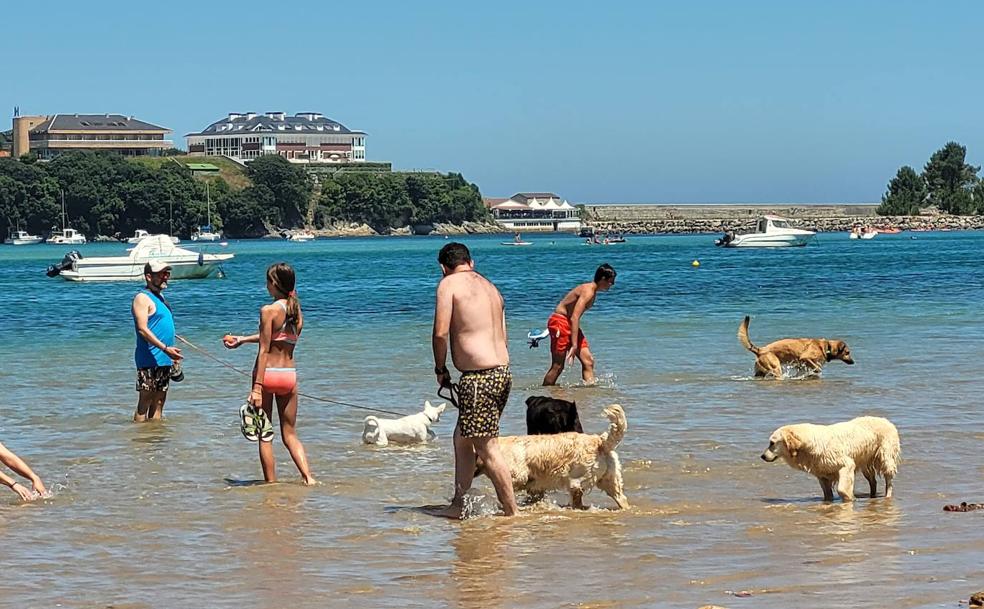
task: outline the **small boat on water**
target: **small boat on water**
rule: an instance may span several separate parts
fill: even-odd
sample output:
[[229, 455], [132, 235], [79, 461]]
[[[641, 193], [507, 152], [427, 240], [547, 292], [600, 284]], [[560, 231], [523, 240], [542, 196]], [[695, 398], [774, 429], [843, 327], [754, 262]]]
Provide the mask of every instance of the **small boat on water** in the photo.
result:
[[315, 239], [315, 235], [309, 231], [305, 230], [301, 230], [297, 231], [292, 231], [285, 233], [284, 238], [289, 241], [299, 242], [303, 242], [310, 241]]
[[857, 239], [868, 240], [872, 239], [880, 233], [877, 229], [865, 227], [866, 228], [855, 227], [850, 231], [849, 238], [852, 239]]
[[715, 241], [715, 245], [728, 248], [749, 247], [767, 248], [780, 247], [795, 247], [804, 246], [815, 236], [816, 232], [791, 227], [787, 219], [771, 215], [766, 215], [759, 219], [754, 232], [736, 234], [730, 231], [721, 238]]
[[28, 234], [26, 231], [20, 230], [10, 232], [9, 236], [5, 239], [4, 243], [11, 245], [28, 245], [41, 243], [44, 239], [42, 237]]
[[47, 272], [48, 277], [59, 276], [68, 281], [82, 282], [129, 281], [143, 280], [144, 265], [151, 260], [162, 260], [172, 267], [171, 279], [187, 279], [204, 278], [214, 275], [222, 275], [221, 263], [233, 258], [234, 254], [208, 254], [177, 247], [168, 235], [151, 235], [144, 238], [131, 249], [128, 255], [84, 258], [78, 251], [70, 251], [60, 263], [49, 266]]
[[55, 231], [48, 239], [46, 243], [60, 245], [78, 245], [87, 243], [85, 236], [74, 229], [70, 228], [64, 228], [60, 231]]
[[214, 232], [211, 224], [200, 226], [198, 230], [191, 235], [191, 240], [195, 242], [213, 242], [221, 240], [222, 236], [221, 232]]
[[199, 227], [191, 236], [191, 240], [197, 242], [212, 242], [219, 241], [222, 237], [221, 232], [214, 232], [211, 224], [210, 197], [209, 185], [206, 181], [207, 209], [207, 216], [208, 224]]
[[533, 244], [532, 242], [528, 242], [523, 240], [520, 233], [516, 232], [514, 237], [512, 241], [502, 242], [499, 244], [507, 246], [528, 246]]
[[[139, 243], [151, 234], [147, 231], [142, 229], [136, 229], [134, 235], [128, 238], [126, 242], [129, 244], [134, 245]], [[181, 240], [177, 237], [173, 236], [168, 236], [173, 244], [179, 244]]]
[[62, 230], [53, 232], [47, 240], [47, 243], [61, 245], [78, 245], [85, 244], [87, 241], [84, 235], [75, 230], [66, 226], [66, 207], [64, 195], [64, 191], [61, 192], [61, 208]]

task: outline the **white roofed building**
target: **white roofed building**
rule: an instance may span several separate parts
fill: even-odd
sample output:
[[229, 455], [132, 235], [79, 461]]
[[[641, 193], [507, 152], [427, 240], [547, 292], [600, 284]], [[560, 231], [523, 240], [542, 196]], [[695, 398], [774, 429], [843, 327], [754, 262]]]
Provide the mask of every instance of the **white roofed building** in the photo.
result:
[[247, 163], [262, 155], [277, 154], [294, 163], [314, 163], [318, 164], [359, 163], [366, 161], [366, 132], [350, 130], [340, 123], [315, 112], [302, 112], [290, 117], [285, 112], [269, 112], [262, 114], [251, 112], [232, 113], [213, 123], [201, 132], [186, 134], [189, 155], [228, 156], [240, 162]]
[[581, 220], [577, 209], [565, 200], [553, 193], [517, 193], [508, 199], [496, 201], [489, 207], [494, 219], [510, 230], [523, 231], [579, 231], [581, 227]]

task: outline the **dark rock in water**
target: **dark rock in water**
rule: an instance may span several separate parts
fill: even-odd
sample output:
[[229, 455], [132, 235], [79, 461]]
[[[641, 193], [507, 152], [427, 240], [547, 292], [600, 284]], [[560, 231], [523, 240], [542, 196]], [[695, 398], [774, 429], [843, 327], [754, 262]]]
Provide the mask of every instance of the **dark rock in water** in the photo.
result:
[[969, 606], [973, 608], [979, 608], [984, 607], [984, 591], [982, 591], [971, 595], [969, 602]]
[[943, 511], [948, 512], [968, 512], [978, 510], [984, 510], [984, 504], [980, 503], [973, 503], [961, 502], [959, 505], [951, 504], [944, 505]]

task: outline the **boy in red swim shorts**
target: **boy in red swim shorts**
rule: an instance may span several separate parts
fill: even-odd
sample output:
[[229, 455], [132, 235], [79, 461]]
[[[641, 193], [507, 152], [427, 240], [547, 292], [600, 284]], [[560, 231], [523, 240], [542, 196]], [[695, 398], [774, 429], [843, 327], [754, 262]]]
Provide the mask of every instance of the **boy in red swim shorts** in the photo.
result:
[[[572, 361], [575, 357], [580, 360], [582, 367], [582, 379], [586, 385], [595, 382], [594, 369], [594, 359], [588, 348], [588, 343], [580, 327], [580, 320], [584, 313], [593, 306], [597, 293], [608, 291], [615, 283], [617, 271], [608, 264], [603, 264], [596, 270], [594, 280], [577, 286], [565, 295], [547, 321], [551, 342], [551, 365], [543, 380], [543, 385], [554, 385], [562, 372], [567, 361]], [[572, 340], [576, 335], [577, 341]]]

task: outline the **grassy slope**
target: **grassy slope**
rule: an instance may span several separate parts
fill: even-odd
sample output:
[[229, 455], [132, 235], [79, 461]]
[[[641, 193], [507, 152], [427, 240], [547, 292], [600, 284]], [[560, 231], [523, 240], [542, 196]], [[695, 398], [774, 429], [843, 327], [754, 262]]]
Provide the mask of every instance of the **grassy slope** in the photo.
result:
[[[169, 157], [136, 157], [129, 159], [133, 162], [141, 163], [153, 167], [158, 167], [166, 163], [178, 163], [183, 165], [199, 163], [210, 163], [220, 168], [219, 174], [235, 192], [251, 185], [249, 178], [245, 175], [245, 170], [239, 165], [223, 157], [214, 157], [182, 155]], [[197, 174], [201, 175], [215, 175], [213, 174]]]

